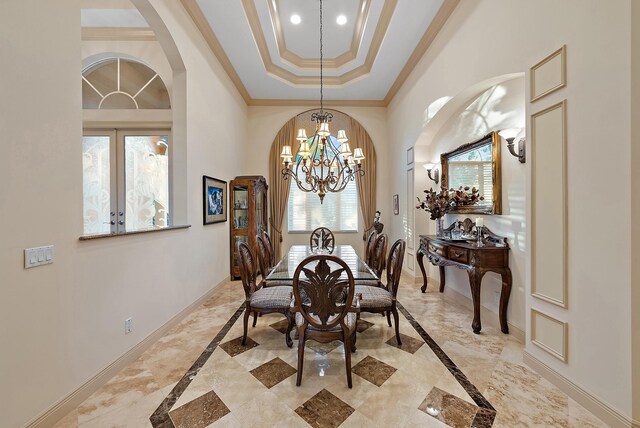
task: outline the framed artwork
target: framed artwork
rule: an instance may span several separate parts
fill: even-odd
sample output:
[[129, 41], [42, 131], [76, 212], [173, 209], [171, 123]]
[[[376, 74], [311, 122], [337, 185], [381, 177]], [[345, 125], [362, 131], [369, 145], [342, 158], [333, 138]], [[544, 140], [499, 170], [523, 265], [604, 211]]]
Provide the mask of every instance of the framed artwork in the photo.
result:
[[549, 55], [531, 68], [530, 73], [530, 91], [531, 103], [557, 90], [566, 86], [566, 44], [559, 49]]
[[407, 165], [414, 163], [414, 148], [412, 147], [407, 150]]
[[222, 180], [207, 176], [203, 176], [203, 224], [205, 225], [227, 221], [227, 182]]
[[399, 196], [398, 194], [394, 194], [393, 197], [393, 209], [394, 215], [398, 215], [399, 213]]

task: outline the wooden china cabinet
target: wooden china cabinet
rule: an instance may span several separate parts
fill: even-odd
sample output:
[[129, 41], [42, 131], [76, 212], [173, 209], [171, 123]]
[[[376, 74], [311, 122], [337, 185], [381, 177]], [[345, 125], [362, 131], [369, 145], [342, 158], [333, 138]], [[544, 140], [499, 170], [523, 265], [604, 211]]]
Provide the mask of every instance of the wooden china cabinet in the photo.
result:
[[257, 245], [256, 238], [259, 231], [266, 230], [267, 224], [267, 184], [264, 176], [239, 176], [230, 182], [229, 212], [231, 213], [230, 246], [230, 273], [231, 279], [240, 279], [239, 260], [236, 251], [236, 243], [240, 241], [246, 242], [249, 246], [253, 255], [257, 257]]

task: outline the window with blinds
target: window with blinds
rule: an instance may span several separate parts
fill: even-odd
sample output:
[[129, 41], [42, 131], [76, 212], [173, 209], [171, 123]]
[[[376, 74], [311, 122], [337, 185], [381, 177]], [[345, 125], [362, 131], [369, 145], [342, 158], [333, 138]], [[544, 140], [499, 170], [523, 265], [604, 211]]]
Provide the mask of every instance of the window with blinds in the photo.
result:
[[293, 232], [310, 232], [319, 227], [326, 227], [335, 232], [350, 232], [358, 230], [358, 206], [357, 187], [354, 181], [350, 181], [342, 192], [326, 194], [322, 205], [317, 193], [304, 192], [299, 189], [293, 180], [291, 180], [288, 204], [288, 231]]
[[461, 186], [476, 187], [485, 199], [477, 204], [491, 206], [493, 202], [492, 145], [488, 145], [460, 154], [449, 159], [449, 188], [457, 189]]

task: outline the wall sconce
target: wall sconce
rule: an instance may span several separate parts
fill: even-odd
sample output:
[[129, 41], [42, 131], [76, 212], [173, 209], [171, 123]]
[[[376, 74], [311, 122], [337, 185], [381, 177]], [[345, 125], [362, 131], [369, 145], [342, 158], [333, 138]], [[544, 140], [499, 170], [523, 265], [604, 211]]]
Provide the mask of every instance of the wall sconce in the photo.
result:
[[437, 185], [439, 182], [440, 176], [440, 172], [438, 168], [437, 169], [437, 164], [432, 163], [428, 163], [422, 166], [424, 166], [424, 167], [427, 171], [429, 179], [433, 180]]
[[[499, 135], [507, 141], [507, 147], [509, 151], [513, 156], [517, 157], [520, 163], [525, 163], [526, 159], [525, 140], [523, 132], [523, 129], [510, 128], [512, 129], [506, 129], [499, 132]], [[514, 144], [516, 144], [516, 137], [517, 139], [517, 153], [514, 148]]]

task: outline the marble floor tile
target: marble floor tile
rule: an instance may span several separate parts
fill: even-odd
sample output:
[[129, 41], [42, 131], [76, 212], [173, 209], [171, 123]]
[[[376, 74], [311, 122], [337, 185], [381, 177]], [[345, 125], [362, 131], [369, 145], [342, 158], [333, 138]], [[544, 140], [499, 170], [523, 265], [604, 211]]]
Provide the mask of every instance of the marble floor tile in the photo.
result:
[[285, 319], [268, 325], [283, 334], [285, 334], [288, 328], [288, 321]]
[[407, 352], [411, 354], [415, 354], [415, 353], [420, 347], [424, 345], [424, 341], [406, 335], [400, 332], [400, 339], [402, 344], [398, 345], [395, 335], [384, 343]]
[[385, 363], [370, 356], [368, 356], [352, 367], [352, 372], [379, 387], [386, 381], [396, 372], [396, 368]]
[[228, 408], [213, 390], [174, 410], [169, 413], [171, 419], [176, 428], [204, 428], [231, 412]]
[[356, 410], [325, 389], [323, 389], [307, 401], [301, 406], [294, 411], [310, 425], [317, 428], [332, 427], [338, 427]]
[[463, 400], [438, 388], [434, 387], [425, 398], [423, 402], [420, 404], [419, 409], [433, 417], [450, 426], [456, 428], [466, 428], [471, 427], [477, 412], [478, 407]]
[[271, 388], [297, 372], [297, 370], [278, 357], [277, 357], [269, 361], [250, 371], [250, 373], [258, 379], [262, 384], [268, 388]]
[[244, 345], [242, 345], [242, 337], [238, 337], [220, 345], [220, 348], [226, 351], [230, 356], [234, 357], [242, 353], [255, 347], [259, 346], [259, 344], [249, 337], [247, 337]]
[[[606, 426], [601, 421], [522, 363], [523, 344], [487, 325], [480, 335], [473, 334], [470, 327], [473, 316], [470, 310], [453, 301], [430, 286], [426, 293], [420, 293], [419, 285], [402, 277], [399, 292], [400, 329], [403, 346], [396, 346], [394, 327], [388, 327], [386, 318], [378, 314], [362, 313], [358, 322], [357, 351], [352, 354], [353, 388], [347, 388], [343, 343], [318, 344], [311, 340], [306, 343], [301, 387], [296, 386], [297, 340], [292, 348], [286, 348], [283, 338], [286, 322], [279, 313], [258, 317], [256, 328], [249, 326], [248, 346], [240, 346], [244, 295], [240, 282], [233, 281], [220, 285], [209, 299], [142, 354], [140, 358], [125, 368], [58, 423], [54, 428], [133, 427], [173, 428], [177, 426], [238, 427], [286, 426], [399, 427], [443, 427], [448, 425], [421, 410], [427, 397], [438, 399], [449, 426], [500, 427], [528, 426], [589, 427]], [[218, 400], [227, 408], [225, 415], [209, 411]]]

